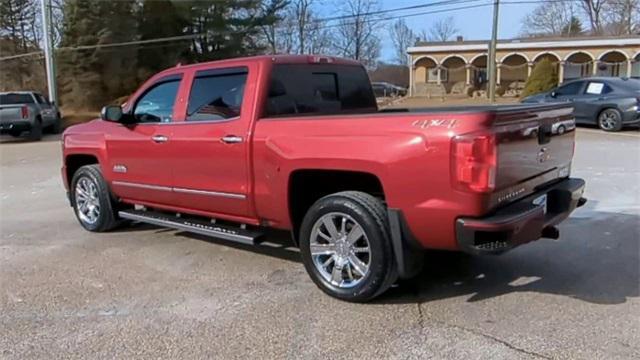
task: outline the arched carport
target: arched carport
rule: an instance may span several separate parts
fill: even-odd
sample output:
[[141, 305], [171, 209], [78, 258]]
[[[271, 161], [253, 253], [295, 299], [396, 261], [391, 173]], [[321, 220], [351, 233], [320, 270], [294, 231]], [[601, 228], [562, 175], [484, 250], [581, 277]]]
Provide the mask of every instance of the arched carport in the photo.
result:
[[462, 93], [467, 82], [466, 69], [466, 59], [458, 55], [451, 55], [444, 58], [441, 62], [440, 80], [445, 87], [447, 93]]
[[482, 53], [475, 56], [469, 61], [470, 69], [470, 81], [474, 88], [478, 89], [482, 89], [486, 88], [487, 76], [487, 54]]
[[436, 71], [439, 65], [437, 61], [433, 57], [429, 56], [422, 56], [414, 61], [416, 81], [418, 83], [436, 82], [437, 78]]
[[563, 71], [560, 77], [560, 81], [575, 79], [577, 78], [591, 76], [593, 73], [593, 64], [595, 59], [590, 53], [582, 51], [576, 51], [567, 55], [564, 60]]
[[611, 76], [618, 77], [627, 75], [627, 67], [629, 64], [627, 54], [621, 51], [617, 50], [611, 50], [602, 54], [598, 59], [597, 71], [596, 74], [600, 76]]
[[414, 96], [423, 96], [429, 94], [431, 85], [436, 84], [440, 85], [440, 81], [438, 78], [440, 66], [436, 59], [430, 56], [426, 55], [418, 58], [414, 61], [411, 75], [413, 79], [412, 81], [413, 85], [410, 93]]
[[547, 52], [543, 52], [538, 54], [534, 57], [530, 63], [528, 74], [530, 77], [532, 68], [536, 66], [540, 61], [546, 60], [550, 62], [554, 67], [556, 74], [559, 74], [559, 70], [561, 65], [562, 59], [557, 53], [551, 51]]
[[524, 88], [524, 84], [528, 76], [528, 67], [529, 59], [524, 54], [516, 53], [512, 53], [503, 57], [498, 65], [497, 76], [497, 85], [500, 85], [504, 93], [508, 93], [508, 95], [517, 95]]

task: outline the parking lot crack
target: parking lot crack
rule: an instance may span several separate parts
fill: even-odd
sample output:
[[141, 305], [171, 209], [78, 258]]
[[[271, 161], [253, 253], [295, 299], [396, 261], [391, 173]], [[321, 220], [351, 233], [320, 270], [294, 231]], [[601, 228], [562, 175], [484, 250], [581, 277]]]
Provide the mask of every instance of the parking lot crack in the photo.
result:
[[451, 324], [444, 322], [436, 321], [444, 325], [465, 331], [485, 338], [503, 345], [514, 351], [531, 356], [542, 359], [551, 359], [553, 358], [539, 353], [527, 350], [516, 346], [506, 341], [489, 334], [487, 334], [477, 330], [457, 325]]

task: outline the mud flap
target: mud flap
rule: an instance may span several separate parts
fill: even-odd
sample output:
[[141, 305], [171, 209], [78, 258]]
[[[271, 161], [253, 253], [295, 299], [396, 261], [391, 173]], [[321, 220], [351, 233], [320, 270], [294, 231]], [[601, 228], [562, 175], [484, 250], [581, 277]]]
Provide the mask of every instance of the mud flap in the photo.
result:
[[423, 265], [424, 251], [413, 237], [407, 227], [401, 212], [396, 209], [388, 209], [388, 215], [391, 237], [395, 260], [398, 267], [398, 276], [402, 279], [406, 279], [416, 276], [421, 270]]

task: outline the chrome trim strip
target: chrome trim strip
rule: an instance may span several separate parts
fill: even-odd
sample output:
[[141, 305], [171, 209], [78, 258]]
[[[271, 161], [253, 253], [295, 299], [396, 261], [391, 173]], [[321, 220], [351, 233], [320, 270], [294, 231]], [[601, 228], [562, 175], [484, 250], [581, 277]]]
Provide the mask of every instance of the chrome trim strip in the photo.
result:
[[173, 191], [179, 193], [210, 196], [221, 197], [245, 200], [247, 195], [242, 194], [211, 191], [200, 190], [183, 188], [174, 188], [163, 186], [145, 184], [122, 181], [113, 181], [112, 184], [115, 185], [132, 187], [136, 188], [140, 188], [163, 191]]
[[144, 184], [128, 182], [124, 181], [113, 181], [112, 184], [115, 185], [132, 187], [139, 188], [149, 189], [163, 191], [172, 191], [171, 187]]
[[238, 199], [246, 199], [246, 195], [242, 194], [231, 193], [211, 191], [200, 190], [183, 188], [173, 188], [174, 191], [180, 193], [192, 194], [201, 195], [221, 197], [231, 198]]

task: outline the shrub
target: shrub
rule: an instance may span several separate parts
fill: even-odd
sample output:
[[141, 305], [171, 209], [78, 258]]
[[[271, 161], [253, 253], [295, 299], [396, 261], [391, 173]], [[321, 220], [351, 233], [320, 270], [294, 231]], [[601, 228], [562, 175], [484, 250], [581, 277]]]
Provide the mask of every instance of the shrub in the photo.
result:
[[547, 59], [543, 59], [535, 65], [530, 76], [527, 80], [523, 91], [520, 97], [524, 97], [542, 92], [548, 91], [556, 87], [558, 82], [558, 77], [556, 71], [556, 67], [552, 62]]

